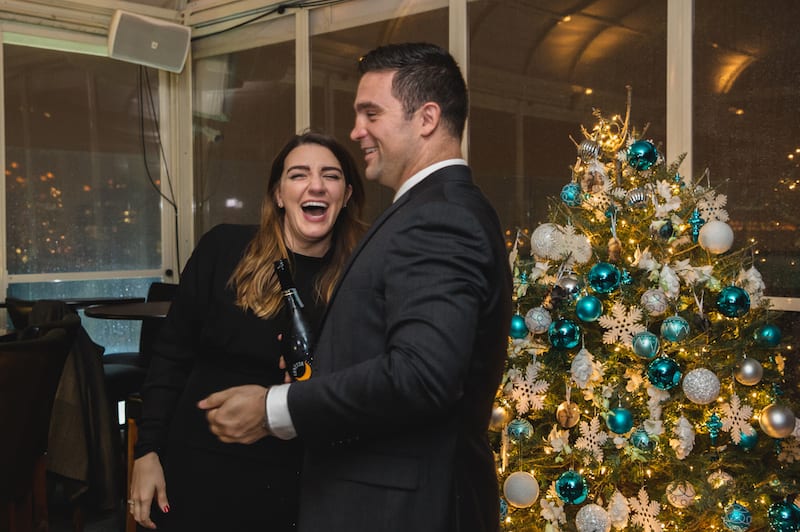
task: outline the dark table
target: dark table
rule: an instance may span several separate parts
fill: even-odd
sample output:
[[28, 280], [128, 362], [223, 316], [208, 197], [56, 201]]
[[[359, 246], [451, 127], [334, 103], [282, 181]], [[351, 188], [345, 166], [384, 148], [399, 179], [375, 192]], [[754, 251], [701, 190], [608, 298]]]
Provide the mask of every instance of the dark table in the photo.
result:
[[112, 304], [108, 304], [89, 306], [84, 309], [84, 314], [88, 317], [103, 319], [128, 320], [139, 320], [151, 318], [165, 318], [172, 303], [168, 301], [144, 301], [142, 302]]

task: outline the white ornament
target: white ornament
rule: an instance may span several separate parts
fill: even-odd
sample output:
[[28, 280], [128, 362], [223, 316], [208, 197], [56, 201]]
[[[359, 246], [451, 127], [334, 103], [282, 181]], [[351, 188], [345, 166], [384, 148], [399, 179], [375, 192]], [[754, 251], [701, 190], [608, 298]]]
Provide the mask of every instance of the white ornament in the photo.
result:
[[666, 294], [660, 289], [649, 289], [641, 297], [640, 302], [643, 308], [648, 312], [650, 316], [659, 316], [665, 313], [669, 306], [669, 302]]
[[699, 231], [698, 242], [703, 249], [713, 254], [720, 254], [724, 253], [730, 249], [733, 243], [734, 235], [732, 228], [725, 222], [717, 220], [711, 220], [704, 224]]
[[524, 319], [526, 327], [533, 334], [540, 334], [547, 331], [552, 321], [552, 318], [548, 310], [540, 306], [529, 309], [527, 312]]
[[691, 423], [682, 415], [672, 430], [673, 434], [677, 437], [670, 439], [670, 446], [675, 452], [677, 458], [681, 460], [686, 458], [691, 452], [694, 446], [695, 440], [695, 432]]
[[721, 470], [717, 470], [709, 475], [708, 482], [714, 489], [718, 489], [727, 485], [733, 481], [733, 477], [729, 474]]
[[686, 508], [695, 503], [696, 491], [692, 484], [686, 481], [677, 481], [669, 483], [666, 489], [666, 496], [669, 503], [673, 506], [680, 509]]
[[587, 349], [583, 348], [576, 354], [571, 365], [571, 377], [580, 388], [585, 389], [589, 383], [594, 372], [594, 361], [593, 356]]
[[608, 512], [603, 508], [596, 504], [587, 504], [578, 511], [575, 518], [576, 527], [579, 532], [609, 532], [611, 528], [611, 521]]
[[630, 511], [627, 499], [616, 489], [608, 505], [608, 513], [613, 527], [618, 530], [622, 530], [627, 529]]
[[692, 403], [703, 405], [711, 403], [718, 398], [720, 390], [720, 381], [716, 374], [712, 371], [705, 368], [699, 368], [691, 371], [685, 375], [682, 386], [685, 395]]
[[523, 471], [518, 471], [511, 474], [505, 481], [503, 487], [504, 496], [510, 505], [519, 508], [527, 508], [534, 504], [539, 495], [539, 485], [537, 480], [531, 473]]
[[545, 258], [558, 258], [559, 251], [563, 246], [563, 232], [560, 226], [552, 223], [545, 223], [538, 226], [531, 235], [531, 251], [534, 256]]
[[568, 264], [584, 264], [592, 258], [592, 248], [591, 243], [585, 235], [580, 234], [576, 234], [570, 237], [568, 245], [570, 254]]

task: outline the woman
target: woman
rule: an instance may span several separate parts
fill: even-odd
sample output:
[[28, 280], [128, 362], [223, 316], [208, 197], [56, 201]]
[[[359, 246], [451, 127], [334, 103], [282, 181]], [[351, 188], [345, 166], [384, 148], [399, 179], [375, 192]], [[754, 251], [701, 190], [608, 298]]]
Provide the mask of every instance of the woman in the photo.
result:
[[324, 135], [309, 133], [294, 137], [278, 154], [272, 165], [260, 226], [219, 225], [202, 237], [184, 269], [177, 295], [164, 325], [142, 392], [143, 406], [131, 483], [129, 510], [143, 527], [175, 531], [223, 530], [230, 531], [280, 531], [294, 528], [301, 450], [297, 443], [267, 437], [251, 445], [224, 444], [211, 434], [203, 412], [196, 407], [197, 401], [213, 392], [244, 383], [267, 385], [284, 382], [285, 371], [279, 367], [280, 350], [278, 335], [286, 328], [281, 292], [273, 268], [274, 260], [289, 256], [294, 279], [311, 323], [317, 325], [346, 261], [364, 230], [360, 217], [364, 198], [363, 185], [354, 160], [340, 144]]

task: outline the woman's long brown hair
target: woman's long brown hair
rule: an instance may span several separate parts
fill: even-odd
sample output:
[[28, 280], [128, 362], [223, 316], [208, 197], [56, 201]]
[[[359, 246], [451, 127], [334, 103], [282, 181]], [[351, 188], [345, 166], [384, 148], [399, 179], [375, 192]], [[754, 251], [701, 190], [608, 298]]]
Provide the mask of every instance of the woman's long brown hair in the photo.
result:
[[352, 186], [352, 193], [346, 207], [342, 209], [334, 225], [331, 243], [331, 260], [317, 278], [315, 288], [316, 296], [327, 304], [346, 262], [366, 228], [366, 224], [360, 219], [365, 196], [362, 178], [354, 160], [347, 150], [332, 137], [320, 133], [308, 132], [291, 138], [276, 156], [272, 164], [267, 193], [262, 204], [260, 226], [228, 282], [236, 290], [236, 305], [244, 309], [251, 309], [258, 317], [267, 318], [274, 316], [282, 306], [282, 295], [273, 267], [273, 262], [283, 257], [291, 257], [286, 245], [283, 226], [284, 222], [283, 211], [275, 204], [275, 192], [280, 182], [286, 157], [296, 147], [306, 144], [316, 144], [329, 149], [341, 164], [346, 184]]

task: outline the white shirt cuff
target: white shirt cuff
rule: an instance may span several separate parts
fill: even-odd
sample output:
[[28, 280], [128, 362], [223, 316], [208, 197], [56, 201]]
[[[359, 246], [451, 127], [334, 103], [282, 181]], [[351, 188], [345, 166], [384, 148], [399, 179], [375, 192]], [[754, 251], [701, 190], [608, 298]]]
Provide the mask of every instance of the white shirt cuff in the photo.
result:
[[287, 383], [273, 386], [269, 388], [266, 398], [267, 428], [272, 435], [280, 439], [287, 440], [297, 437], [296, 431], [292, 421], [288, 406], [288, 392], [290, 384]]

